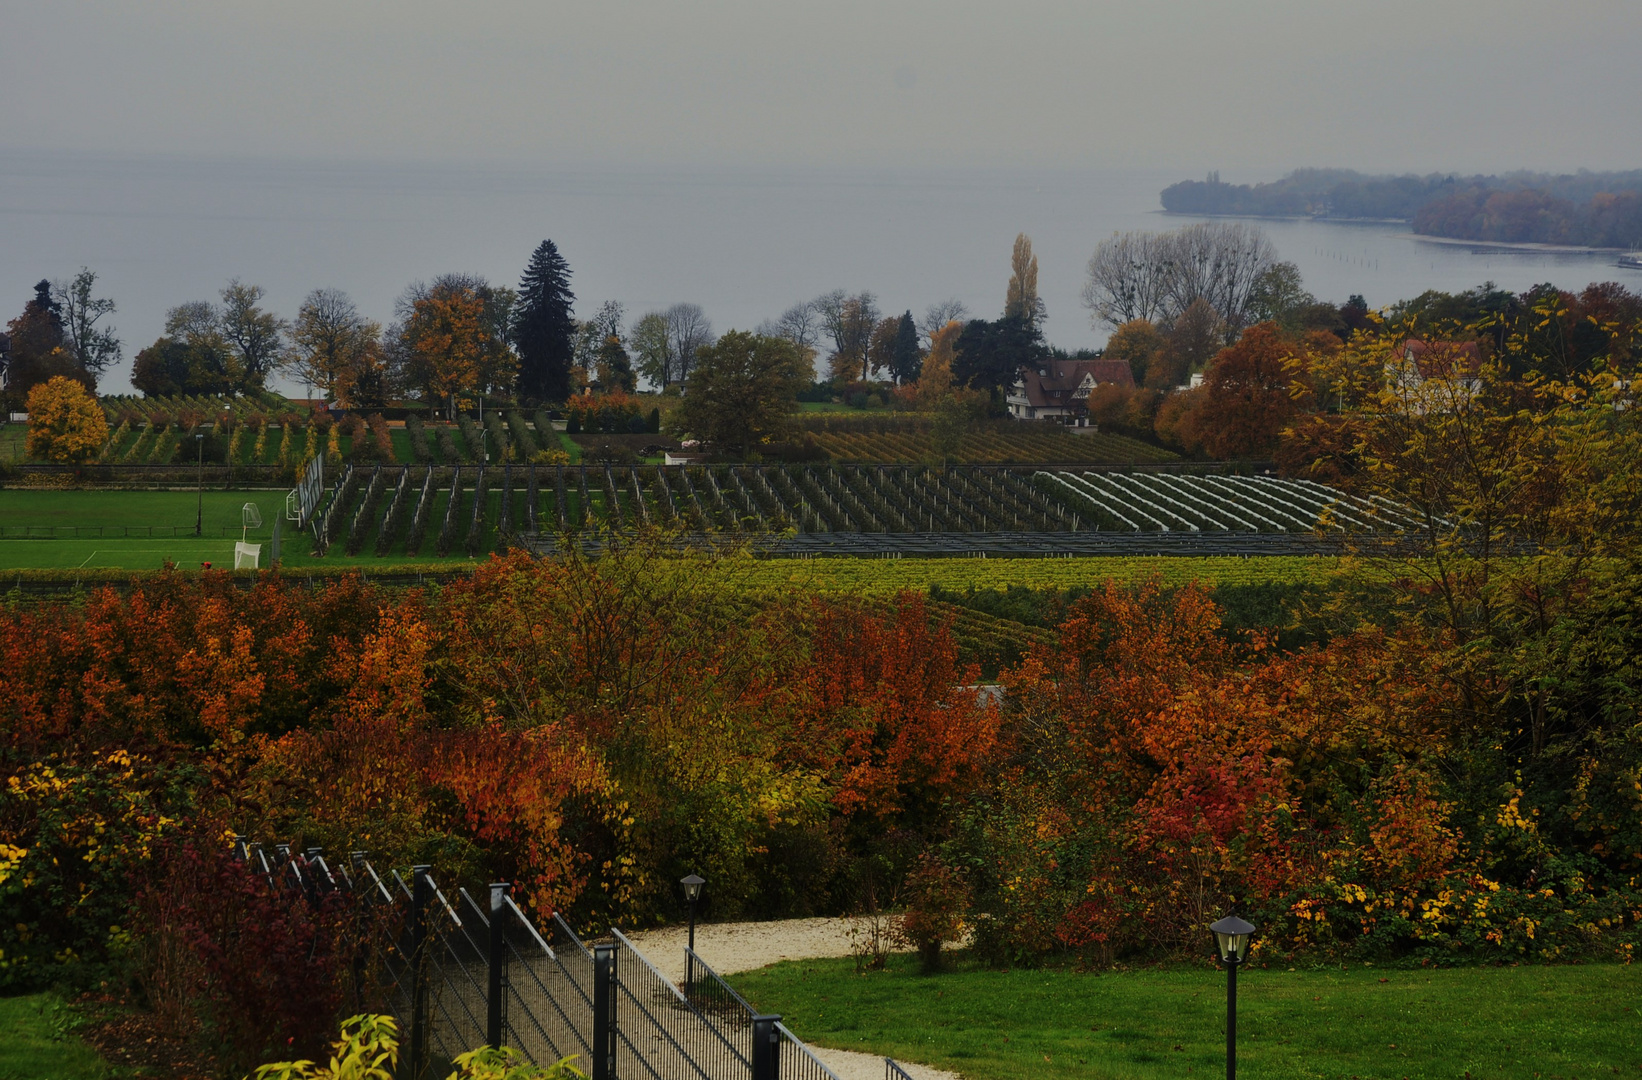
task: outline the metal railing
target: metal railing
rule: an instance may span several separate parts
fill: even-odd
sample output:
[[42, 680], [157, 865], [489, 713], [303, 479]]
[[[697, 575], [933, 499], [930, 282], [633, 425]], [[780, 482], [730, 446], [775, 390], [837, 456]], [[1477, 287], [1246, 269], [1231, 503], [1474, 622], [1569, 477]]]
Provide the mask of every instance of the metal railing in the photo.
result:
[[885, 1080], [916, 1080], [903, 1067], [892, 1059], [885, 1057]]
[[776, 1048], [776, 1076], [782, 1080], [839, 1080], [835, 1073], [782, 1023], [777, 1021], [774, 1026], [777, 1043]]
[[428, 865], [411, 866], [408, 879], [392, 868], [380, 874], [363, 851], [351, 853], [350, 869], [329, 867], [318, 847], [296, 854], [286, 845], [275, 845], [275, 855], [240, 838], [235, 850], [254, 872], [312, 904], [350, 899], [355, 916], [350, 961], [355, 1009], [391, 1013], [403, 1031], [403, 1076], [415, 1080], [444, 1074], [453, 1057], [482, 1045], [510, 1046], [539, 1066], [571, 1058], [596, 1080], [838, 1080], [776, 1016], [759, 1013], [690, 950], [685, 950], [692, 977], [687, 994], [657, 969], [619, 929], [610, 931], [615, 943], [587, 946], [557, 913], [547, 924], [546, 939], [513, 900], [508, 883], [492, 883], [485, 903], [458, 888], [454, 902], [439, 888]]
[[615, 930], [614, 977], [616, 991], [617, 1075], [672, 1080], [679, 1077], [706, 1080], [754, 1076], [757, 1034], [751, 1022], [743, 1022], [744, 1014], [707, 1018], [681, 990], [655, 968], [619, 930]]

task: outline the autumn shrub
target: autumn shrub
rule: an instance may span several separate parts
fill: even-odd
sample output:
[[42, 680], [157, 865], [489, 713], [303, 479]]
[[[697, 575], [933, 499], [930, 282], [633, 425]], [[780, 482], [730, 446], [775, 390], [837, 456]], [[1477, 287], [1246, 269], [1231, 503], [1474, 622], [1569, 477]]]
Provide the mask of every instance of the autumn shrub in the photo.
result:
[[[1133, 590], [1110, 586], [1071, 605], [1054, 646], [1038, 646], [1013, 673], [1001, 739], [1004, 763], [960, 809], [942, 856], [965, 872], [977, 898], [976, 949], [998, 963], [1019, 963], [1069, 948], [1100, 964], [1126, 956], [1183, 954], [1199, 947], [1206, 922], [1233, 909], [1262, 926], [1262, 950], [1453, 960], [1629, 954], [1639, 897], [1626, 860], [1597, 858], [1565, 821], [1561, 837], [1550, 840], [1543, 808], [1561, 801], [1544, 775], [1536, 796], [1520, 777], [1487, 783], [1500, 764], [1450, 708], [1441, 637], [1419, 627], [1354, 630], [1290, 652], [1219, 634], [1219, 610], [1201, 590], [1166, 591], [1145, 584]], [[1637, 815], [1604, 809], [1615, 835]]]
[[[341, 1005], [346, 972], [343, 958], [351, 955], [350, 930], [355, 924], [345, 894], [333, 891], [306, 893], [278, 875], [271, 881], [242, 860], [222, 838], [180, 837], [160, 845], [134, 903], [137, 923], [136, 976], [159, 1017], [170, 1018], [178, 1034], [199, 1033], [226, 1065], [247, 1069], [279, 1049], [317, 1055]], [[311, 875], [315, 869], [296, 855], [301, 872]]]
[[63, 978], [78, 984], [105, 975], [133, 934], [130, 905], [133, 882], [159, 845], [192, 810], [202, 770], [195, 764], [167, 762], [120, 749], [40, 754], [36, 757], [8, 737], [0, 757], [7, 774], [0, 795], [0, 911], [0, 989], [33, 989]]
[[629, 425], [633, 417], [643, 417], [638, 400], [619, 389], [607, 394], [573, 396], [564, 407], [568, 424], [566, 433], [575, 434], [580, 432], [611, 434], [631, 432]]
[[918, 952], [923, 969], [927, 972], [938, 971], [942, 965], [942, 945], [960, 942], [964, 937], [969, 903], [968, 886], [962, 874], [927, 853], [909, 876], [906, 894], [906, 910], [897, 929], [898, 940]]
[[[343, 1021], [339, 1038], [332, 1045], [332, 1055], [325, 1065], [309, 1060], [282, 1061], [263, 1065], [256, 1069], [254, 1080], [392, 1080], [399, 1060], [398, 1023], [389, 1015], [360, 1014]], [[575, 1057], [566, 1058], [550, 1066], [533, 1066], [512, 1048], [486, 1046], [457, 1055], [451, 1063], [456, 1067], [447, 1080], [577, 1080], [587, 1075], [574, 1066]]]

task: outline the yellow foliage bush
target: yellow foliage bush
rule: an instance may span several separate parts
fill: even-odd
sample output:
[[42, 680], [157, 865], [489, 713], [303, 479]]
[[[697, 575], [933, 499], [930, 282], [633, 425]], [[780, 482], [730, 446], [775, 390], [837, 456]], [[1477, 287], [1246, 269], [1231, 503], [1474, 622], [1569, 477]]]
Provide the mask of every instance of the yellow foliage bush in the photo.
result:
[[[398, 1061], [398, 1027], [391, 1016], [362, 1014], [344, 1021], [340, 1038], [334, 1045], [335, 1052], [327, 1066], [304, 1060], [266, 1064], [256, 1069], [255, 1080], [392, 1080]], [[567, 1058], [548, 1067], [532, 1066], [511, 1048], [482, 1047], [454, 1058], [457, 1069], [447, 1080], [577, 1080], [586, 1076]]]
[[35, 387], [28, 396], [29, 430], [26, 443], [26, 453], [30, 458], [62, 463], [84, 463], [97, 457], [109, 436], [107, 421], [99, 404], [81, 383], [58, 375]]

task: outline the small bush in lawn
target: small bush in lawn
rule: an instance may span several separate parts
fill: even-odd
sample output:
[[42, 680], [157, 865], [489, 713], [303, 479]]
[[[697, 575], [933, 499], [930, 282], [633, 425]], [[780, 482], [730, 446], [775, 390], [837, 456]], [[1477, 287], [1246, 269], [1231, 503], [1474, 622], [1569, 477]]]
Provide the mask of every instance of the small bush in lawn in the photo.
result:
[[969, 904], [969, 888], [959, 873], [934, 856], [925, 854], [908, 877], [909, 906], [896, 935], [902, 943], [917, 950], [924, 970], [928, 972], [939, 971], [942, 965], [941, 950], [943, 944], [962, 941]]

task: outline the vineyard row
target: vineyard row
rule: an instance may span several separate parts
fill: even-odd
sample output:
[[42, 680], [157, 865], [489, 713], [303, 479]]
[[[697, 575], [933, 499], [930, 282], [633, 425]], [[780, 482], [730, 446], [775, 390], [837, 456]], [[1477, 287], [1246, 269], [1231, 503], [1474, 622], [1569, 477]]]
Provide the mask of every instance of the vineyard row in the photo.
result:
[[1160, 543], [1175, 535], [1205, 546], [1218, 534], [1228, 541], [1330, 533], [1393, 532], [1413, 522], [1393, 504], [1353, 497], [1319, 484], [1273, 478], [905, 466], [713, 465], [709, 466], [517, 465], [480, 466], [350, 466], [343, 471], [312, 520], [319, 551], [340, 543], [348, 553], [475, 554], [494, 549], [500, 536], [541, 536], [604, 529], [628, 531], [654, 524], [685, 533], [763, 535], [792, 532], [799, 548], [857, 543], [880, 546], [894, 536], [893, 549], [915, 555], [932, 537], [1007, 536], [1030, 549], [1032, 536], [1087, 534], [1076, 546], [1093, 550], [1124, 534], [1147, 533]]

